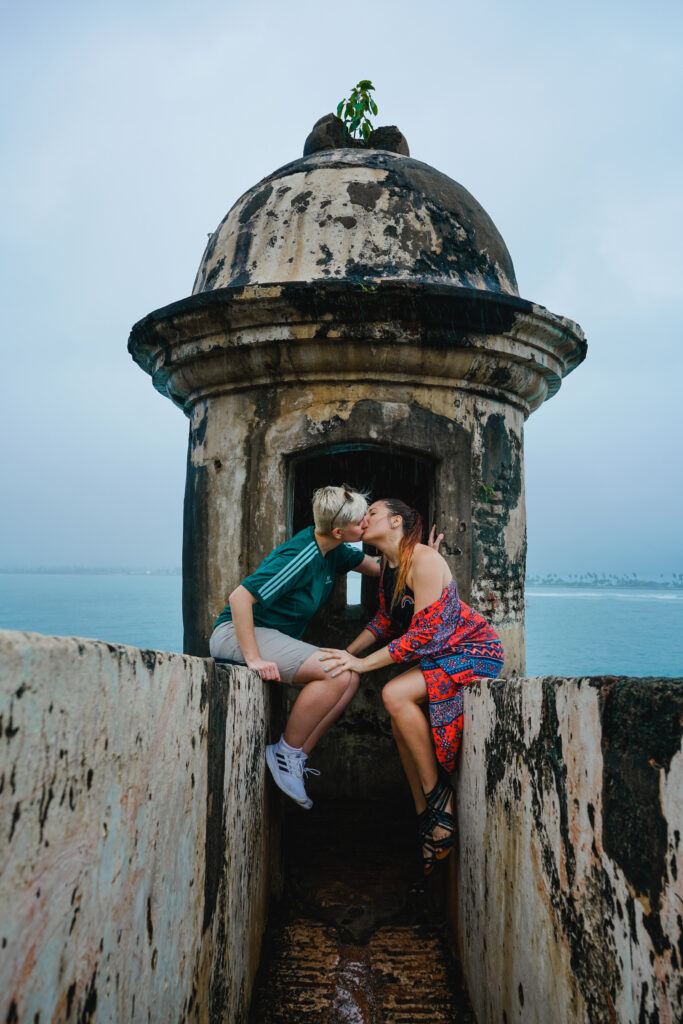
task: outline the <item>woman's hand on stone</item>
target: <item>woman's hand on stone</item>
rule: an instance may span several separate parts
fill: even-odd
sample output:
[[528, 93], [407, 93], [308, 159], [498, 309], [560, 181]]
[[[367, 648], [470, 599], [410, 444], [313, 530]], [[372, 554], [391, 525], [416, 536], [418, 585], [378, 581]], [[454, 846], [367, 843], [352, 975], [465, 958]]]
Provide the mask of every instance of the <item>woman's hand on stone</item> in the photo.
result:
[[258, 672], [263, 680], [267, 680], [280, 681], [280, 675], [277, 663], [273, 662], [267, 661], [259, 657], [245, 661], [248, 667]]
[[320, 661], [324, 663], [324, 671], [334, 678], [343, 671], [350, 670], [361, 674], [364, 670], [362, 659], [357, 658], [345, 650], [322, 648], [320, 651]]
[[428, 546], [432, 548], [438, 552], [440, 544], [443, 539], [444, 535], [443, 533], [436, 534], [436, 523], [431, 528], [428, 540]]

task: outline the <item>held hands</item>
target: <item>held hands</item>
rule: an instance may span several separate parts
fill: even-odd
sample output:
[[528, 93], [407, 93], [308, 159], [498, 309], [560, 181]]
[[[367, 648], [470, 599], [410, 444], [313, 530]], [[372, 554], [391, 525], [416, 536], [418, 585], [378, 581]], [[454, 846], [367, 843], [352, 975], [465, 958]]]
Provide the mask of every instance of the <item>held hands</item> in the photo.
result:
[[321, 648], [319, 661], [324, 662], [324, 671], [334, 678], [343, 671], [350, 670], [361, 674], [364, 670], [363, 660], [355, 657], [345, 650], [332, 649], [328, 648]]
[[257, 671], [263, 680], [267, 680], [280, 681], [280, 676], [278, 667], [275, 662], [266, 661], [259, 657], [245, 661], [248, 667]]

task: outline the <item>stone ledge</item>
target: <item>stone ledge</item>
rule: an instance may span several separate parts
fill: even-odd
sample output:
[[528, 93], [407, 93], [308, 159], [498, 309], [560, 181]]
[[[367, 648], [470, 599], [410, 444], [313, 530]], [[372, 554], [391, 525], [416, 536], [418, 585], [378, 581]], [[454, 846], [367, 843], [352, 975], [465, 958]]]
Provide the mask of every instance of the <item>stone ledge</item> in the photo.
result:
[[216, 668], [214, 661], [87, 640], [0, 631], [0, 776], [4, 781], [0, 815], [4, 865], [0, 887], [0, 914], [3, 954], [0, 964], [0, 1020], [92, 1019], [123, 1021], [134, 1016], [160, 1023], [183, 1018], [245, 1020], [267, 914], [270, 831], [263, 766], [269, 703], [268, 690], [254, 674], [243, 668]]
[[677, 1014], [681, 921], [677, 890], [683, 867], [680, 831], [683, 818], [682, 679], [600, 677], [579, 679], [543, 678], [483, 681], [466, 694], [464, 738], [456, 785], [461, 848], [453, 871], [452, 908], [465, 975], [479, 1024], [522, 1018], [528, 1024], [548, 1022], [674, 1020]]

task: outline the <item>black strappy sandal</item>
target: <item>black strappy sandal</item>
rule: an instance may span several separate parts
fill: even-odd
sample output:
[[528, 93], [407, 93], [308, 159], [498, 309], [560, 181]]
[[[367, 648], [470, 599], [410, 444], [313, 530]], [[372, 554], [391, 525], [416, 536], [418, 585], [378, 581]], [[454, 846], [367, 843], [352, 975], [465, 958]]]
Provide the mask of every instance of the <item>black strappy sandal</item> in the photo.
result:
[[429, 875], [433, 870], [436, 860], [436, 856], [434, 844], [431, 834], [433, 828], [432, 817], [429, 807], [428, 807], [417, 815], [418, 834], [422, 849], [423, 871], [425, 876]]
[[[437, 779], [437, 783], [429, 793], [425, 793], [425, 798], [427, 802], [427, 813], [430, 815], [428, 845], [432, 848], [435, 860], [441, 860], [447, 857], [453, 848], [455, 840], [455, 819], [453, 813], [446, 810], [448, 803], [454, 799], [453, 791], [450, 786]], [[435, 838], [433, 833], [436, 828], [442, 830], [445, 834]]]

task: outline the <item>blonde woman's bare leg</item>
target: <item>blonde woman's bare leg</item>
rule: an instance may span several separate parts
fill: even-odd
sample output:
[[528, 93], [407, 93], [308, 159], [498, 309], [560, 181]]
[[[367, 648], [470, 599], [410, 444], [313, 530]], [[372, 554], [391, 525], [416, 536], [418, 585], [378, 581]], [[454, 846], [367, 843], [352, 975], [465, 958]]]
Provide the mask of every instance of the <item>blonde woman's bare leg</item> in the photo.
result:
[[[349, 671], [343, 674], [347, 679], [346, 687], [336, 703], [317, 725], [312, 730], [303, 743], [302, 747], [304, 754], [309, 754], [321, 738], [340, 716], [356, 694], [359, 686], [360, 678], [357, 673]], [[300, 668], [293, 682], [297, 683], [306, 682], [305, 676], [317, 681], [320, 677], [320, 663], [318, 655], [312, 655]], [[333, 681], [325, 676], [324, 682]]]
[[358, 688], [359, 678], [356, 673], [348, 671], [341, 673], [335, 679], [325, 675], [320, 663], [318, 654], [314, 654], [304, 662], [295, 675], [293, 682], [303, 687], [291, 712], [283, 735], [286, 742], [294, 748], [303, 748], [303, 752], [308, 754], [315, 744], [339, 716], [350, 701]]

